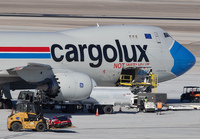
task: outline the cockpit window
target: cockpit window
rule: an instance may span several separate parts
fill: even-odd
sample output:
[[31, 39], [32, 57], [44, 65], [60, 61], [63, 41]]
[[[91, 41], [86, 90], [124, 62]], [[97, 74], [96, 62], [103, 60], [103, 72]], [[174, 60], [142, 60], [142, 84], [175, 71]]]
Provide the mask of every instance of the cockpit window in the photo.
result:
[[170, 37], [171, 37], [168, 33], [164, 33], [165, 38]]

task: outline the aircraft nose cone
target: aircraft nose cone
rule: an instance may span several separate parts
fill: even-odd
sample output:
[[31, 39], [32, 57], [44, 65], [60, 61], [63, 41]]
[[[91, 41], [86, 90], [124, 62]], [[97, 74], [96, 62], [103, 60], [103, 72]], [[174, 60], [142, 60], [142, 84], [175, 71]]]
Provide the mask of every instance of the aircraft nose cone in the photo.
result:
[[179, 76], [183, 74], [189, 70], [189, 69], [193, 67], [196, 61], [196, 60], [193, 54], [189, 51], [183, 46], [176, 41], [175, 41], [170, 51], [172, 56], [174, 60], [174, 65], [172, 69], [171, 68], [171, 72], [175, 74], [177, 76]]

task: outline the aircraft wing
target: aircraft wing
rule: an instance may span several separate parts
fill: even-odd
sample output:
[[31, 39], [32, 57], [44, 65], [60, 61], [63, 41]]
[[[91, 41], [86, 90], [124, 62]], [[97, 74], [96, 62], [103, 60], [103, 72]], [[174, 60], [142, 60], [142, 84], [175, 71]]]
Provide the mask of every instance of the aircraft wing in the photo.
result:
[[46, 80], [44, 79], [50, 78], [54, 75], [52, 69], [50, 65], [41, 64], [37, 63], [28, 63], [28, 65], [24, 66], [16, 67], [12, 69], [8, 70], [11, 72], [14, 72], [15, 73], [21, 78], [27, 82], [32, 83], [40, 82]]
[[19, 89], [23, 89], [27, 88], [32, 89], [36, 88], [45, 92], [47, 96], [48, 96], [59, 101], [74, 100], [79, 100], [87, 98], [91, 93], [93, 86], [93, 80], [86, 74], [79, 72], [72, 71], [65, 69], [59, 69], [56, 72], [57, 69], [54, 69], [49, 65], [37, 63], [28, 63], [27, 65], [23, 66], [16, 67], [5, 70], [1, 70], [0, 73], [0, 77], [2, 82], [0, 82], [1, 85], [5, 95], [9, 94], [11, 88], [12, 90]]
[[50, 65], [43, 64], [37, 63], [28, 63], [28, 65], [27, 66], [17, 67], [12, 70], [15, 71], [21, 70], [25, 68], [30, 69], [30, 70], [33, 69], [42, 69], [40, 68], [45, 69], [52, 69]]

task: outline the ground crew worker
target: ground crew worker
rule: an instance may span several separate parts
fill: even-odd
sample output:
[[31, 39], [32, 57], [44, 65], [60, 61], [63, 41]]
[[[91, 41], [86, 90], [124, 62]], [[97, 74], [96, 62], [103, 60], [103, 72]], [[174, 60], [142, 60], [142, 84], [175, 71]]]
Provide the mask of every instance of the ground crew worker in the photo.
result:
[[159, 100], [157, 103], [157, 116], [159, 111], [161, 116], [161, 110], [163, 106], [162, 102]]
[[146, 96], [144, 100], [145, 100], [146, 103], [148, 101], [147, 96]]
[[149, 83], [151, 83], [151, 78], [153, 73], [151, 68], [150, 70], [149, 73]]

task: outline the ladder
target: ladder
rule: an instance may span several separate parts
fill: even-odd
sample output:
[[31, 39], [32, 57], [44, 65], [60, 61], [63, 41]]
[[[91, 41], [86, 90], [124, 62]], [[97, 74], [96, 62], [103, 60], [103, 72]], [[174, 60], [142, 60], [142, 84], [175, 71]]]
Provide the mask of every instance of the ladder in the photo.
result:
[[151, 81], [153, 88], [154, 86], [154, 93], [158, 93], [158, 74], [153, 74], [151, 78], [152, 82]]

